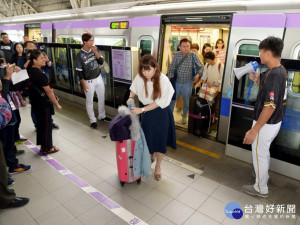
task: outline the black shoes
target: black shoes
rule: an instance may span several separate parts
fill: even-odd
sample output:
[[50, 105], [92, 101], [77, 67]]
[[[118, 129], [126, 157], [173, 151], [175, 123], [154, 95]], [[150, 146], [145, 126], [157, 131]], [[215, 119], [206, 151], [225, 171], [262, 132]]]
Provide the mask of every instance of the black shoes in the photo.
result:
[[17, 197], [11, 201], [8, 205], [7, 207], [9, 208], [14, 207], [21, 207], [25, 205], [29, 202], [29, 198], [21, 197]]
[[97, 123], [95, 121], [93, 124], [92, 122], [90, 126], [94, 129], [97, 129]]
[[112, 121], [111, 120], [110, 118], [106, 117], [102, 119], [101, 120], [101, 121], [108, 122]]
[[25, 150], [16, 150], [16, 154], [15, 152], [16, 156], [17, 156], [21, 155], [25, 153]]
[[54, 123], [52, 123], [52, 128], [55, 129], [59, 129], [59, 125], [58, 125]]

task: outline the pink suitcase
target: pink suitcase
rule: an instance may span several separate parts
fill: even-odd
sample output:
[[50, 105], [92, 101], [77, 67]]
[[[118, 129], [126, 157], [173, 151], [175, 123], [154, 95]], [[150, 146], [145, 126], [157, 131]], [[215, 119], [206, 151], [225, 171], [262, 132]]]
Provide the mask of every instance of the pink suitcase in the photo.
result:
[[141, 181], [141, 176], [136, 179], [134, 179], [133, 165], [133, 158], [135, 145], [135, 141], [129, 139], [127, 140], [123, 140], [122, 142], [118, 141], [116, 141], [116, 153], [118, 172], [121, 185], [122, 187], [126, 183], [124, 182], [129, 183], [137, 181], [138, 185]]

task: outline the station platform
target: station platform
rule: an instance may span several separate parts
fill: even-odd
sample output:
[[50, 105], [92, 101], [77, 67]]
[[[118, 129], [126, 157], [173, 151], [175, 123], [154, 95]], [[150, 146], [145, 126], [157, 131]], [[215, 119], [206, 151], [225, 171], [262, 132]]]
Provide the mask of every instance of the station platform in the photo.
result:
[[[75, 225], [80, 224], [111, 225], [134, 224], [169, 225], [177, 224], [192, 225], [223, 225], [240, 224], [275, 225], [300, 225], [300, 191], [300, 181], [296, 180], [271, 172], [269, 186], [270, 193], [267, 199], [252, 197], [242, 192], [241, 186], [245, 184], [253, 184], [252, 169], [251, 165], [224, 155], [225, 144], [205, 139], [201, 139], [185, 132], [177, 130], [178, 149], [174, 150], [169, 149], [165, 159], [162, 164], [162, 178], [159, 182], [155, 180], [153, 170], [155, 163], [152, 164], [152, 170], [147, 178], [143, 178], [140, 184], [134, 183], [126, 184], [123, 188], [119, 182], [116, 164], [115, 143], [110, 140], [108, 133], [108, 124], [98, 120], [98, 130], [91, 129], [84, 107], [62, 99], [61, 103], [63, 110], [55, 113], [54, 120], [61, 128], [53, 131], [53, 144], [60, 148], [59, 152], [45, 157], [38, 154], [39, 149], [35, 146], [36, 134], [30, 115], [30, 104], [20, 110], [22, 119], [20, 133], [29, 140], [25, 145], [18, 145], [18, 149], [25, 149], [25, 154], [18, 157], [20, 163], [32, 165], [31, 171], [13, 175], [15, 183], [12, 187], [18, 196], [29, 197], [31, 201], [25, 206], [20, 208], [0, 210], [0, 225], [9, 225], [64, 224]], [[244, 216], [240, 219], [232, 219], [225, 215], [226, 207], [231, 201], [240, 204]], [[261, 208], [265, 209], [273, 205], [274, 213], [259, 213]], [[288, 205], [295, 205], [295, 212], [287, 213]], [[285, 206], [284, 212], [276, 211], [277, 206]]]

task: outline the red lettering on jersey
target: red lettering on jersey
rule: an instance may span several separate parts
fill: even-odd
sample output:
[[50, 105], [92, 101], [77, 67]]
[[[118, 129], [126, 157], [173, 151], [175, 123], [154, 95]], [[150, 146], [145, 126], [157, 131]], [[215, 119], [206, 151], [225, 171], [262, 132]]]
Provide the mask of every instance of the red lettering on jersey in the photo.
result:
[[269, 92], [270, 100], [274, 101], [274, 92]]

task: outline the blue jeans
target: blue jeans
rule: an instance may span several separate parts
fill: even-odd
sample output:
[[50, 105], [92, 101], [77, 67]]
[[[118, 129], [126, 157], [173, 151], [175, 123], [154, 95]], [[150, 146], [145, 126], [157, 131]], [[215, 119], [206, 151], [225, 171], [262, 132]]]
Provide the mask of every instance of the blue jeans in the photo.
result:
[[187, 115], [189, 108], [189, 99], [191, 95], [193, 83], [193, 81], [189, 81], [191, 82], [182, 83], [176, 82], [176, 100], [172, 100], [170, 104], [171, 111], [173, 112], [175, 104], [180, 94], [182, 95], [183, 100], [184, 104], [183, 109], [183, 115], [181, 116], [187, 116]]

